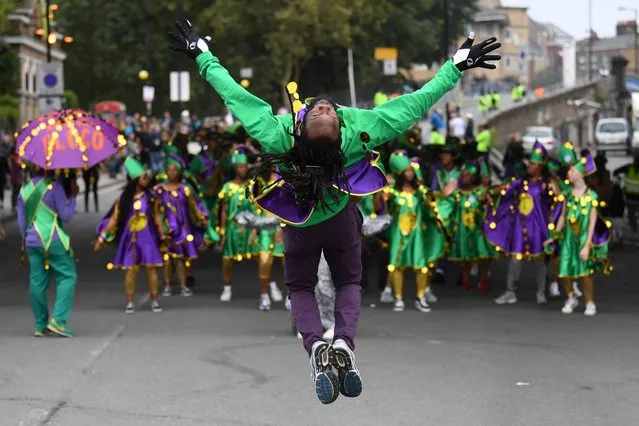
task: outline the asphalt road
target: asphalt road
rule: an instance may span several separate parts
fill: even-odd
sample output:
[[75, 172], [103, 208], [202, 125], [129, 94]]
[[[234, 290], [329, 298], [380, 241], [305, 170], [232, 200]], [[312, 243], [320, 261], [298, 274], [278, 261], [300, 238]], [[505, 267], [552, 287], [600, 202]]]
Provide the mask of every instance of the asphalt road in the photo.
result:
[[[582, 315], [583, 305], [571, 317], [560, 314], [561, 299], [539, 308], [535, 303], [531, 271], [526, 268], [518, 305], [496, 306], [490, 300], [504, 288], [505, 264], [499, 261], [492, 266], [493, 295], [460, 295], [454, 283], [458, 275], [452, 267], [448, 272], [448, 285], [434, 287], [441, 300], [429, 315], [411, 309], [399, 314], [378, 303], [376, 291], [367, 292], [361, 317], [356, 351], [365, 389], [358, 399], [339, 398], [332, 406], [323, 406], [315, 397], [309, 374], [308, 360], [299, 341], [289, 333], [289, 318], [281, 303], [268, 313], [257, 311], [257, 267], [251, 263], [236, 268], [234, 301], [222, 305], [217, 298], [221, 289], [220, 262], [214, 252], [208, 252], [194, 265], [198, 291], [193, 298], [162, 298], [163, 314], [150, 313], [143, 274], [138, 286], [142, 306], [135, 315], [124, 315], [123, 273], [104, 269], [114, 251], [92, 252], [90, 241], [99, 215], [79, 213], [69, 228], [79, 260], [79, 282], [70, 324], [79, 336], [73, 339], [31, 338], [33, 324], [28, 303], [28, 269], [19, 267], [19, 241], [15, 225], [7, 223], [8, 237], [0, 245], [0, 425], [102, 426], [111, 425], [321, 425], [332, 423], [352, 425], [485, 425], [489, 426], [540, 425], [637, 425], [639, 385], [637, 358], [639, 351], [639, 291], [636, 285], [638, 249], [615, 252], [616, 272], [610, 277], [597, 280], [597, 298], [600, 314], [592, 319]], [[102, 205], [105, 210], [116, 194], [115, 188], [101, 191]], [[415, 291], [410, 277], [405, 294]]]

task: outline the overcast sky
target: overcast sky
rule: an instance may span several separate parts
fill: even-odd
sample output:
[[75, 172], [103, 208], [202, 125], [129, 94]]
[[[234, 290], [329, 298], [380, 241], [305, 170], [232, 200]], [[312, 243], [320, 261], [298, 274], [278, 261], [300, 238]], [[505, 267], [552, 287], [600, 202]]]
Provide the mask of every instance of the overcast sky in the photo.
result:
[[543, 22], [551, 22], [558, 26], [578, 39], [586, 38], [588, 34], [589, 20], [589, 1], [592, 3], [592, 25], [594, 30], [601, 37], [615, 36], [615, 25], [618, 20], [634, 20], [633, 12], [625, 11], [618, 11], [618, 7], [624, 6], [639, 9], [639, 0], [500, 0], [504, 6], [527, 6], [529, 14], [533, 19]]

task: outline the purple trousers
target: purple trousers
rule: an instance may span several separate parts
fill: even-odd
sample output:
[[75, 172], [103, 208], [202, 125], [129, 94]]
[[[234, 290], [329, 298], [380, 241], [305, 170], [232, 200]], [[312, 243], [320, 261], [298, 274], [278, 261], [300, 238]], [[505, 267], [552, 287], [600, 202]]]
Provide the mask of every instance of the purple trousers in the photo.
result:
[[305, 349], [310, 353], [313, 344], [317, 341], [322, 340], [323, 328], [314, 290], [318, 280], [317, 273], [322, 250], [328, 264], [336, 291], [335, 302], [335, 329], [334, 340], [343, 339], [353, 350], [355, 336], [361, 305], [361, 282], [362, 276], [361, 243], [362, 216], [355, 204], [349, 203], [343, 210], [330, 219], [315, 225], [303, 228], [290, 226], [284, 227], [284, 262], [285, 284], [288, 290], [296, 326], [302, 336]]

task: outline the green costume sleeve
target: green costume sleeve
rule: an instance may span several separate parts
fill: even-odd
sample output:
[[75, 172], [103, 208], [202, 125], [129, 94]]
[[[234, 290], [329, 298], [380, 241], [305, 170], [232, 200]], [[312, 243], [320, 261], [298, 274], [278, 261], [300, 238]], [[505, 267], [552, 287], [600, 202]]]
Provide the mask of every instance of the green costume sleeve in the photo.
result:
[[[429, 109], [456, 85], [462, 74], [450, 60], [440, 70], [433, 79], [417, 91], [397, 97], [371, 110], [364, 110], [353, 108], [340, 108], [346, 127], [354, 126], [356, 136], [363, 132], [367, 133], [370, 138], [369, 148], [374, 148], [402, 134], [412, 125], [424, 117]], [[344, 150], [361, 149], [361, 141], [358, 137], [347, 141], [347, 146], [343, 146]]]
[[211, 52], [204, 52], [197, 57], [196, 61], [198, 65], [200, 74], [215, 90], [222, 98], [226, 105], [243, 125], [249, 135], [260, 143], [266, 152], [273, 153], [284, 153], [291, 149], [292, 143], [289, 132], [292, 127], [292, 119], [290, 115], [274, 117], [271, 105], [253, 95], [236, 82], [229, 74], [227, 70], [221, 65], [217, 57], [213, 56]]

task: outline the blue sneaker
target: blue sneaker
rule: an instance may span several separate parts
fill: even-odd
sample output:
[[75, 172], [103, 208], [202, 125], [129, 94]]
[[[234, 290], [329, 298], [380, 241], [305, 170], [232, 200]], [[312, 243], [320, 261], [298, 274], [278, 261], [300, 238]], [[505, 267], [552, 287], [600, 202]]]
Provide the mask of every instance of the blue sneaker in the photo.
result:
[[360, 373], [355, 364], [355, 358], [353, 352], [344, 340], [338, 339], [332, 344], [332, 349], [334, 360], [334, 366], [338, 371], [339, 389], [342, 394], [347, 397], [358, 397], [362, 391], [362, 381]]
[[324, 404], [329, 404], [335, 401], [339, 395], [339, 385], [337, 377], [333, 371], [330, 346], [325, 341], [318, 341], [313, 344], [311, 352], [310, 361], [313, 381], [318, 399]]

